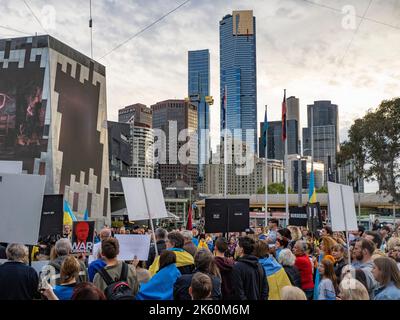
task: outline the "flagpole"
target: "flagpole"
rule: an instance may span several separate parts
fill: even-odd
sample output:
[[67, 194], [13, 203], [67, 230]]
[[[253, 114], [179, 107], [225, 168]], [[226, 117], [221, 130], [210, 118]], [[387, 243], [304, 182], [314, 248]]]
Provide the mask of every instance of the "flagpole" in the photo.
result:
[[[285, 131], [286, 129], [285, 138], [285, 185], [285, 201], [286, 221], [286, 227], [288, 226], [289, 222], [289, 208], [288, 189], [288, 154], [287, 135], [287, 116], [285, 116]], [[284, 91], [285, 102], [285, 106], [287, 109], [286, 89]]]
[[[265, 227], [269, 226], [268, 225], [268, 139], [267, 141], [268, 135], [268, 126], [267, 128], [265, 123], [264, 122], [264, 127], [266, 127], [265, 137]], [[267, 104], [265, 107], [265, 114], [267, 114]], [[264, 120], [267, 120], [267, 117], [265, 117], [266, 119]]]
[[224, 123], [224, 198], [228, 197], [227, 196], [227, 87], [225, 84], [225, 88], [224, 107], [224, 118], [225, 116]]

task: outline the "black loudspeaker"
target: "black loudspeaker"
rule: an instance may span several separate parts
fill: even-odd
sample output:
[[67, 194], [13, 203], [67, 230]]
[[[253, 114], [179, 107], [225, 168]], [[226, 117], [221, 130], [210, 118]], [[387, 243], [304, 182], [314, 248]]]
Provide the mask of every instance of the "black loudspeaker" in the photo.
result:
[[205, 199], [205, 232], [209, 233], [245, 232], [249, 230], [249, 199]]
[[63, 195], [45, 195], [43, 201], [41, 220], [40, 227], [39, 238], [43, 241], [48, 241], [49, 237], [56, 239], [63, 235]]

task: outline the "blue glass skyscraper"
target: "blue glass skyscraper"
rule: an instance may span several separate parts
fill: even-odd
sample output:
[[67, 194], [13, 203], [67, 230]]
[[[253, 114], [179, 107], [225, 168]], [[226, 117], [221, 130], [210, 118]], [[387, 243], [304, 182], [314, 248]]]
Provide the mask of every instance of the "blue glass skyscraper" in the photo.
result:
[[[232, 15], [226, 15], [220, 22], [220, 86], [221, 104], [226, 85], [227, 90], [227, 128], [233, 133], [233, 129], [243, 129], [242, 136], [234, 138], [239, 138], [246, 143], [245, 130], [250, 129], [254, 130], [254, 137], [252, 137], [250, 148], [253, 152], [257, 152], [257, 105], [256, 60], [256, 21], [252, 11], [233, 11]], [[221, 105], [221, 119], [223, 119], [222, 110], [224, 110]], [[223, 130], [223, 125], [221, 121], [221, 130]]]
[[210, 78], [210, 58], [209, 49], [202, 50], [190, 51], [188, 53], [188, 92], [191, 103], [197, 106], [198, 112], [198, 123], [199, 145], [198, 149], [199, 173], [200, 180], [203, 176], [203, 165], [208, 163], [208, 161], [210, 154], [210, 147], [208, 138], [202, 130], [210, 129], [209, 106], [205, 98], [209, 96]]

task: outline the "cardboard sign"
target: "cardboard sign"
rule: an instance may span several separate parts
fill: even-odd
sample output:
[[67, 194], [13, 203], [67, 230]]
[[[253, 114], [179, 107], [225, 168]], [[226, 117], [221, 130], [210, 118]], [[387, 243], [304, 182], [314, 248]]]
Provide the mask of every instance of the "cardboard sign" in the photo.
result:
[[151, 235], [114, 235], [119, 242], [120, 252], [117, 259], [124, 261], [129, 261], [134, 260], [135, 255], [140, 261], [147, 261], [150, 247], [150, 241]]
[[307, 226], [308, 218], [307, 212], [305, 207], [290, 207], [289, 210], [289, 225], [294, 226]]
[[37, 175], [11, 174], [1, 174], [0, 175], [0, 242], [11, 243], [19, 243], [27, 245], [36, 245], [38, 242], [41, 216], [46, 177]]
[[93, 251], [94, 241], [95, 221], [73, 221], [72, 238], [72, 253], [80, 253], [91, 254]]

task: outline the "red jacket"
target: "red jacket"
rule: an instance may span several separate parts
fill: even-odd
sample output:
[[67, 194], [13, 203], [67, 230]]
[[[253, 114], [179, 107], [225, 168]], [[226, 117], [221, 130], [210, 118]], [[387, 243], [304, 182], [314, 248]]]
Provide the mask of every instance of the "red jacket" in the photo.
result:
[[298, 269], [300, 273], [301, 281], [301, 287], [303, 290], [312, 289], [314, 288], [313, 277], [312, 269], [312, 265], [308, 256], [306, 255], [302, 255], [304, 256], [297, 256], [296, 258], [295, 265]]

